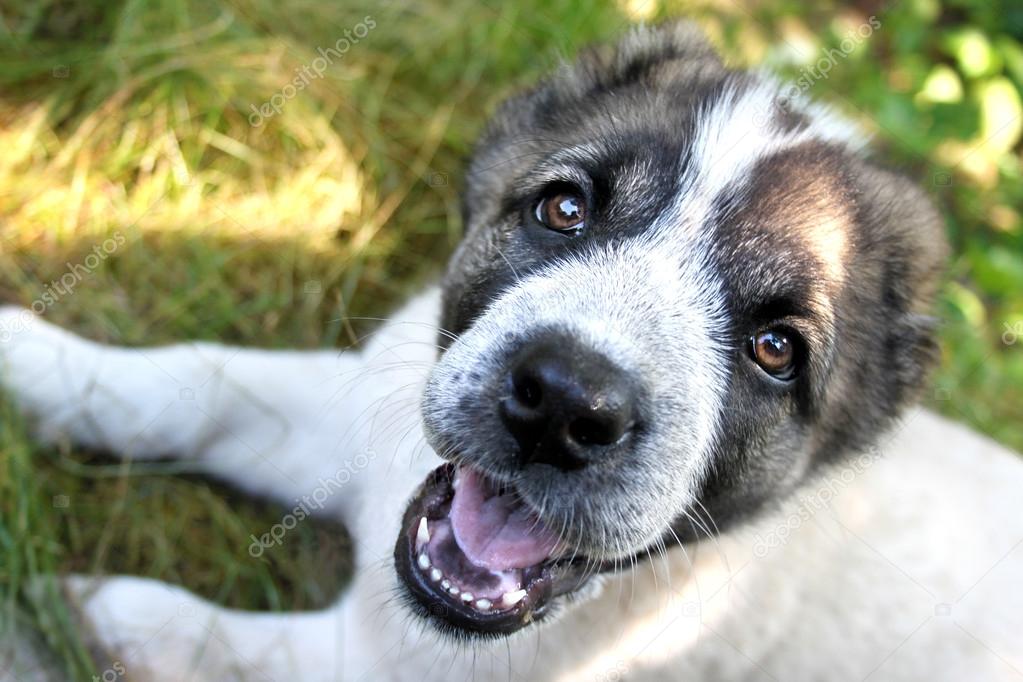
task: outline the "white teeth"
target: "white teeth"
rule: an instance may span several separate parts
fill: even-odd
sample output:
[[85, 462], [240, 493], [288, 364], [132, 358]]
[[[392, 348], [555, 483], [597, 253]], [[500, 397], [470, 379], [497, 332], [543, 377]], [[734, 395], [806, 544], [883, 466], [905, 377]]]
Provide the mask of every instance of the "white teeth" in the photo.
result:
[[502, 603], [505, 607], [509, 607], [513, 606], [522, 600], [527, 594], [525, 590], [521, 589], [516, 591], [505, 593], [502, 599]]
[[[464, 603], [473, 605], [478, 611], [489, 611], [494, 605], [492, 601], [486, 598], [476, 599], [472, 593], [467, 591], [463, 592], [447, 578], [443, 574], [439, 568], [432, 566], [431, 561], [426, 552], [421, 552], [417, 558], [417, 563], [423, 571], [429, 570], [429, 576], [432, 581], [440, 583], [440, 587], [454, 597]], [[522, 589], [502, 595], [501, 603], [506, 607], [514, 606], [526, 596], [526, 591]], [[420, 535], [425, 525], [425, 517], [420, 523]]]
[[417, 532], [417, 545], [427, 544], [430, 540], [430, 536], [426, 517], [421, 517]]

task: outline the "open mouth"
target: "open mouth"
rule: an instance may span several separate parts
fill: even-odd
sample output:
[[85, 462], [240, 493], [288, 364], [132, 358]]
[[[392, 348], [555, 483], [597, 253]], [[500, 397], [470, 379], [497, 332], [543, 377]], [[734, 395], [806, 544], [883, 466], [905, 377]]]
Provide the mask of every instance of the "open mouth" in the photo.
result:
[[431, 472], [407, 508], [395, 550], [396, 568], [420, 612], [445, 626], [476, 635], [493, 636], [509, 634], [546, 615], [553, 599], [579, 589], [599, 567], [559, 546], [557, 535], [514, 493], [473, 468], [446, 464]]

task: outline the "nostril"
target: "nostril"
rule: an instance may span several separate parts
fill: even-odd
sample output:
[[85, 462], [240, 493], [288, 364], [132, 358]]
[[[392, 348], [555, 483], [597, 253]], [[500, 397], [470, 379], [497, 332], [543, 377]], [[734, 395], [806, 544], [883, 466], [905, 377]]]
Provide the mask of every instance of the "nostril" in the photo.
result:
[[586, 418], [573, 420], [569, 426], [569, 435], [572, 440], [580, 445], [607, 444], [602, 442], [606, 440], [607, 436], [607, 428], [600, 423], [594, 420]]
[[539, 381], [534, 377], [529, 375], [521, 374], [513, 377], [513, 386], [516, 398], [522, 405], [528, 408], [535, 408], [539, 406], [543, 399], [543, 391]]
[[631, 427], [614, 419], [601, 419], [586, 417], [580, 417], [569, 423], [568, 434], [572, 441], [582, 446], [599, 446], [612, 444], [619, 440]]

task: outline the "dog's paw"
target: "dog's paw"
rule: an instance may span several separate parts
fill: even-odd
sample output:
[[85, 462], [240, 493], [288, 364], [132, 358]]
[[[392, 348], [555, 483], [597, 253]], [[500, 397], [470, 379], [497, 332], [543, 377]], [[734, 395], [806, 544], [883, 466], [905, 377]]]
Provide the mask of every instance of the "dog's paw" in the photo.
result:
[[[97, 665], [106, 667], [130, 679], [161, 680], [197, 680], [232, 679], [230, 671], [237, 666], [219, 628], [218, 609], [181, 588], [155, 580], [133, 577], [93, 578], [74, 576], [64, 579], [64, 588], [69, 600], [79, 613], [86, 639], [96, 653]], [[240, 671], [236, 678], [246, 678]]]
[[14, 340], [20, 334], [34, 327], [38, 321], [37, 316], [29, 309], [11, 305], [0, 305], [0, 344], [6, 344]]
[[0, 305], [0, 377], [13, 372], [25, 373], [31, 365], [53, 360], [53, 348], [59, 336], [53, 332], [57, 329], [34, 314], [29, 309], [8, 305]]
[[336, 662], [332, 657], [336, 643], [332, 638], [332, 616], [328, 613], [307, 615], [256, 613], [226, 609], [201, 599], [182, 588], [155, 580], [135, 577], [90, 578], [74, 576], [64, 579], [64, 589], [71, 603], [76, 606], [86, 634], [100, 654], [98, 663], [122, 668], [125, 678], [154, 681], [179, 680], [203, 681], [285, 679], [336, 679]]

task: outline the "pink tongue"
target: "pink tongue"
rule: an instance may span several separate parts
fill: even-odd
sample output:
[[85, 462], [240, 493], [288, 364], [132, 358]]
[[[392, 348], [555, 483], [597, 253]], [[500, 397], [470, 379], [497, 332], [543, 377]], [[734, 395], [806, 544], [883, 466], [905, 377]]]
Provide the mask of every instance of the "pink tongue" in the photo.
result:
[[457, 476], [458, 485], [455, 490], [450, 515], [452, 525], [459, 548], [473, 564], [495, 571], [522, 568], [540, 563], [549, 557], [557, 545], [557, 537], [511, 495], [495, 495], [481, 475], [466, 467], [460, 467]]

